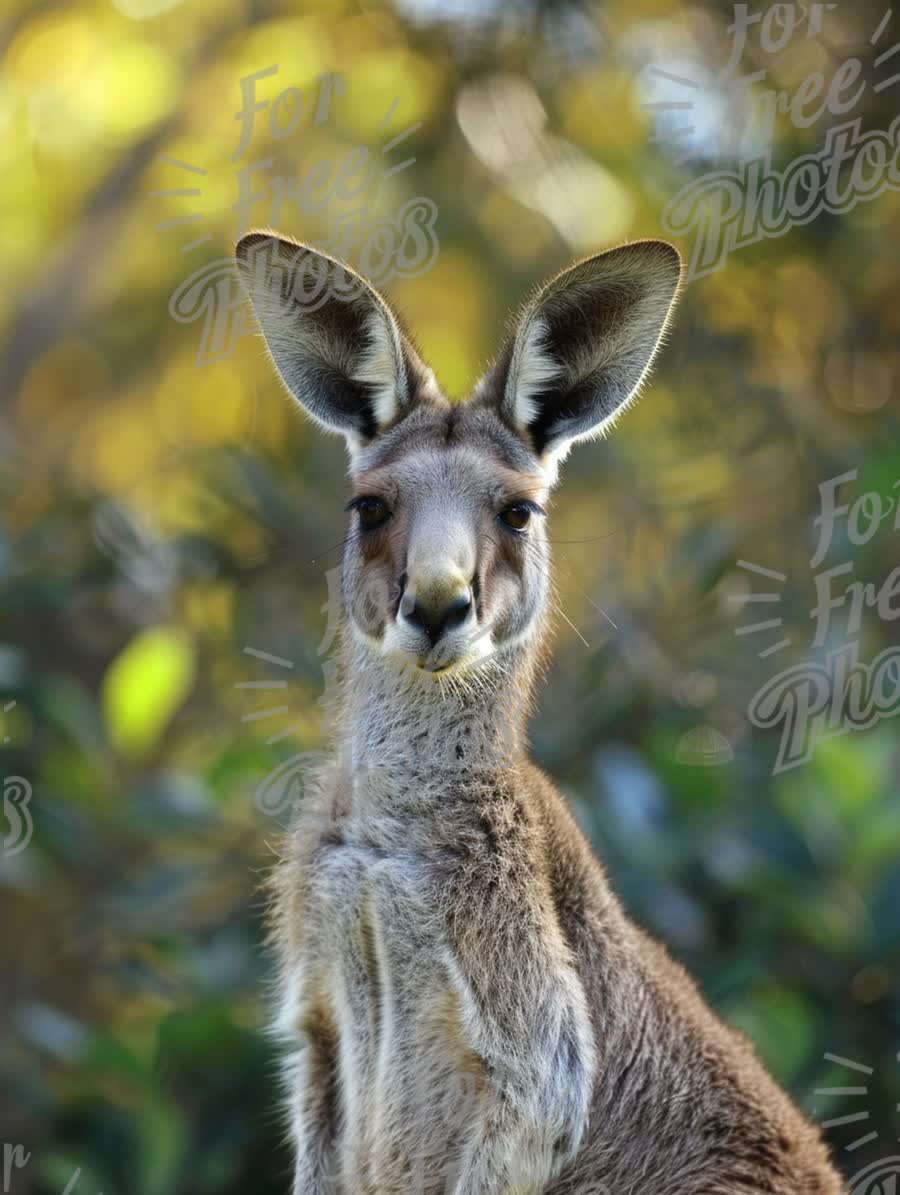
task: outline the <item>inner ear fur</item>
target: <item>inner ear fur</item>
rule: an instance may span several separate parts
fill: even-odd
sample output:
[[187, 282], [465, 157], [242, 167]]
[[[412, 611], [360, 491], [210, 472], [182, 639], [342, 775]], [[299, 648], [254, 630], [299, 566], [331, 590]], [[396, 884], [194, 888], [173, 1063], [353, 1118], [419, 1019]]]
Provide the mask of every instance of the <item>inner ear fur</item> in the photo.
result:
[[661, 241], [640, 241], [585, 259], [556, 276], [525, 304], [511, 336], [494, 367], [479, 386], [478, 399], [492, 403], [507, 423], [527, 438], [539, 456], [565, 449], [573, 441], [601, 433], [636, 396], [657, 350], [672, 311], [682, 277], [681, 257], [672, 245]]

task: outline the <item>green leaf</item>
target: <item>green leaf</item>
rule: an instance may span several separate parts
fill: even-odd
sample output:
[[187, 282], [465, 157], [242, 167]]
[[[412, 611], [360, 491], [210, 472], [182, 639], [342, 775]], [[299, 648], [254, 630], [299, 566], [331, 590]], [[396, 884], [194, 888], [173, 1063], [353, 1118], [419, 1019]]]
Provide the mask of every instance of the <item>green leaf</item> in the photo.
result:
[[103, 680], [102, 695], [104, 717], [111, 743], [130, 758], [143, 758], [151, 752], [170, 720], [189, 692], [193, 682], [195, 669], [193, 646], [189, 637], [177, 628], [161, 626], [140, 631], [112, 662]]

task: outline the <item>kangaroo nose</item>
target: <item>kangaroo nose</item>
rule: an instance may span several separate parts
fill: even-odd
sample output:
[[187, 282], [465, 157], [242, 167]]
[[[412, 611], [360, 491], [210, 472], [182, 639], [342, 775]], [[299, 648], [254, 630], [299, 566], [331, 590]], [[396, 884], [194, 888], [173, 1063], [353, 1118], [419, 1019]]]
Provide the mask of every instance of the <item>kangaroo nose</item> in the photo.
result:
[[448, 601], [446, 596], [431, 600], [424, 600], [418, 597], [414, 598], [405, 595], [401, 607], [401, 611], [408, 622], [421, 628], [427, 635], [433, 647], [447, 631], [462, 624], [467, 617], [472, 605], [471, 593], [467, 590]]

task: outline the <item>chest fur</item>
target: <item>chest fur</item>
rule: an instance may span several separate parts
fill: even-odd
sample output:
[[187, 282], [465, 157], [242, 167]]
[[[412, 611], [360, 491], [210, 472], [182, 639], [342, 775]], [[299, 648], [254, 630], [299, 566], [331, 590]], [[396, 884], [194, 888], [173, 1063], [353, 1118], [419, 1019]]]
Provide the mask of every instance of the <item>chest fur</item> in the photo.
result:
[[[422, 1179], [445, 1164], [476, 1114], [485, 1084], [480, 1061], [466, 1044], [449, 971], [442, 910], [444, 861], [413, 850], [389, 850], [343, 843], [323, 845], [314, 855], [307, 874], [305, 936], [298, 971], [334, 1026], [334, 1068], [340, 1093], [340, 1154], [349, 1174], [368, 1173], [374, 1191], [404, 1190], [418, 1171]], [[389, 1168], [375, 1175], [372, 1168]]]

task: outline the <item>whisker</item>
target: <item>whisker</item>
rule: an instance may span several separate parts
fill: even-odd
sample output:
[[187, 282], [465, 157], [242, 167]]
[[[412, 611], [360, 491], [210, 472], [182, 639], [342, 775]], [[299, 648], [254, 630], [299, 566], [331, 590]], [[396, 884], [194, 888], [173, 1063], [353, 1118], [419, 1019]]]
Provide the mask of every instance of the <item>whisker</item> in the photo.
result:
[[615, 529], [600, 536], [585, 538], [586, 539], [563, 540], [553, 539], [548, 536], [548, 542], [560, 545], [571, 545], [584, 544], [602, 541], [618, 533], [619, 529]]
[[584, 637], [572, 621], [568, 617], [558, 603], [554, 603], [554, 608], [573, 630], [583, 643], [585, 647], [590, 648], [590, 644]]
[[315, 557], [309, 560], [309, 564], [316, 564], [325, 556], [336, 550], [341, 549], [348, 545], [359, 533], [356, 529], [351, 528], [347, 536], [341, 541], [329, 548], [325, 549]]

